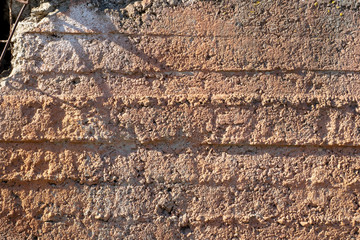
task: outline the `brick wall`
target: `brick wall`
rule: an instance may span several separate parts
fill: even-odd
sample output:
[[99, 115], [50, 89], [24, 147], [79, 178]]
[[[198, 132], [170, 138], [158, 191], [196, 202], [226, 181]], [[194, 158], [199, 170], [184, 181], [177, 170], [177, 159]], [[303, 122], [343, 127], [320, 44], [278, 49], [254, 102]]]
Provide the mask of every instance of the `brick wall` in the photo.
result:
[[357, 239], [359, 235], [360, 211], [360, 121], [358, 96], [360, 92], [360, 22], [358, 1], [168, 1], [116, 2], [103, 0], [99, 1], [53, 1], [33, 4], [30, 12], [17, 31], [13, 47], [12, 74], [1, 82], [0, 111], [0, 237], [14, 239], [229, 239]]

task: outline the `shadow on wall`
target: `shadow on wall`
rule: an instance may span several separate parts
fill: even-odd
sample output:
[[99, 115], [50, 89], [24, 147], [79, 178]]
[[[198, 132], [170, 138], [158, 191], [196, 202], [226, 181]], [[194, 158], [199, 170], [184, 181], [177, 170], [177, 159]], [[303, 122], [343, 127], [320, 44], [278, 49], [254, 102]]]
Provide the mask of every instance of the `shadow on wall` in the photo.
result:
[[[82, 3], [78, 1], [52, 0], [45, 2], [38, 0], [30, 0], [29, 5], [26, 9], [21, 19], [22, 20], [30, 17], [31, 21], [38, 22], [50, 13], [53, 15], [60, 13], [67, 15], [67, 20], [56, 20], [63, 25], [58, 28], [66, 34], [66, 29], [70, 29], [81, 33], [84, 28], [90, 31], [99, 31], [93, 27], [102, 23], [101, 21], [94, 24], [94, 20], [100, 20], [99, 17], [101, 14], [103, 21], [104, 17], [110, 17], [104, 12], [111, 10], [117, 12], [120, 22], [129, 18], [128, 11], [124, 8], [137, 1], [133, 0], [124, 0], [120, 1], [116, 0], [93, 0], [86, 3]], [[4, 10], [3, 16], [0, 20], [0, 25], [6, 27], [1, 29], [0, 36], [0, 40], [4, 40], [1, 44], [1, 51], [9, 34], [10, 26], [10, 19], [15, 20], [23, 4], [17, 2], [14, 0], [9, 0], [7, 1], [1, 1], [0, 8]], [[145, 54], [144, 52], [134, 48], [130, 43], [130, 39], [126, 39], [125, 41], [117, 42], [112, 42], [147, 62], [159, 68], [164, 69], [164, 64], [157, 61], [158, 60]], [[84, 50], [78, 40], [68, 42], [73, 48], [88, 70], [94, 67], [89, 58], [87, 58], [88, 54]], [[0, 69], [0, 73], [6, 69], [6, 73], [1, 74], [0, 77], [7, 77], [11, 71], [11, 49], [10, 47], [5, 62]], [[99, 40], [109, 40], [104, 36], [98, 35]], [[9, 16], [9, 6], [12, 6], [12, 17]], [[120, 26], [113, 25], [112, 29], [119, 29]], [[110, 18], [106, 23], [108, 25], [112, 23]], [[73, 25], [74, 21], [78, 24]], [[90, 8], [94, 9], [96, 10], [90, 10]], [[68, 22], [69, 19], [71, 23]]]
[[[117, 25], [111, 21], [111, 17], [104, 12], [107, 7], [118, 10], [123, 7], [135, 1], [123, 1], [119, 4], [118, 1], [93, 1], [93, 8], [95, 5], [96, 10], [90, 10], [89, 3], [79, 3], [76, 1], [50, 1], [46, 9], [42, 9], [42, 5], [39, 5], [39, 1], [32, 1], [30, 8], [27, 9], [28, 13], [23, 16], [37, 19], [44, 18], [50, 11], [52, 17], [56, 18], [56, 30], [47, 35], [47, 41], [44, 47], [57, 41], [65, 41], [81, 62], [85, 69], [91, 72], [94, 68], [96, 63], [91, 59], [90, 54], [81, 43], [82, 37], [81, 32], [85, 37], [87, 32], [92, 32], [99, 33], [104, 32], [104, 34], [95, 34], [95, 39], [101, 42], [106, 40], [108, 44], [116, 45], [123, 49], [127, 52], [141, 59], [155, 68], [163, 70], [172, 70], [166, 67], [166, 64], [153, 57], [148, 55], [143, 51], [131, 44], [132, 41], [129, 36], [121, 34], [121, 37], [116, 37], [111, 40], [107, 38], [108, 33], [107, 29], [103, 30], [105, 26], [114, 30], [121, 28], [121, 22]], [[58, 113], [62, 113], [62, 117], [66, 116], [63, 109], [65, 105], [79, 110], [79, 106], [68, 102], [56, 96], [47, 93], [35, 86], [33, 87], [28, 85], [23, 82], [22, 78], [13, 77], [5, 84], [14, 90], [30, 90], [55, 99], [52, 103], [53, 107], [56, 107], [57, 111], [54, 116]], [[110, 122], [110, 111], [96, 116], [99, 122]], [[111, 90], [102, 84], [101, 89], [103, 96], [110, 97], [112, 96]], [[70, 31], [80, 33], [78, 36], [69, 38], [63, 37]], [[96, 62], [100, 62], [104, 59], [104, 54], [100, 52]], [[99, 101], [98, 109], [106, 109], [103, 101]], [[125, 14], [121, 15], [120, 11], [120, 20], [128, 18]], [[62, 19], [58, 18], [58, 15], [61, 15]], [[40, 62], [39, 65], [40, 66], [45, 63]], [[84, 113], [84, 119], [86, 114]]]
[[[56, 41], [63, 41], [79, 60], [79, 64], [84, 72], [93, 72], [95, 65], [94, 59], [90, 59], [91, 54], [81, 43], [82, 39], [88, 37], [88, 33], [96, 33], [92, 36], [99, 42], [106, 42], [107, 46], [113, 45], [118, 47], [133, 56], [135, 56], [151, 66], [151, 68], [160, 71], [172, 71], [172, 68], [168, 66], [165, 62], [160, 62], [158, 58], [148, 55], [142, 50], [135, 47], [130, 35], [122, 34], [116, 37], [108, 38], [109, 34], [118, 32], [130, 17], [128, 11], [124, 9], [136, 1], [132, 0], [119, 1], [111, 0], [93, 0], [87, 3], [76, 1], [53, 0], [40, 4], [40, 0], [30, 0], [30, 6], [24, 16], [30, 18], [31, 21], [38, 22], [45, 17], [48, 17], [54, 26], [51, 26], [55, 29], [46, 34], [46, 41], [42, 48], [46, 48], [48, 45], [56, 43]], [[147, 11], [152, 11], [160, 1], [150, 1], [150, 6], [147, 6]], [[101, 52], [96, 52], [97, 56], [96, 63], [104, 61], [104, 53]], [[111, 96], [110, 92], [104, 85], [101, 89], [105, 96]], [[27, 86], [19, 86], [19, 82], [14, 79], [11, 80], [16, 82], [18, 87], [12, 86], [18, 90], [30, 87]], [[192, 0], [184, 0], [182, 1], [176, 1], [176, 5], [186, 4], [186, 2], [195, 2]], [[67, 34], [71, 35], [71, 31], [79, 35], [76, 37], [66, 38]], [[109, 12], [116, 13], [116, 21], [112, 20]], [[39, 68], [46, 63], [40, 61], [35, 63]], [[54, 59], [55, 62], [63, 61], [67, 59]], [[62, 50], [59, 48], [60, 55], [64, 55]], [[111, 64], [115, 64], [110, 60], [105, 60]], [[38, 50], [38, 55], [45, 54]], [[166, 4], [160, 7], [171, 6]], [[33, 89], [36, 91], [42, 91], [38, 89]], [[135, 27], [141, 26], [141, 22], [140, 25], [135, 25]], [[144, 13], [144, 10], [138, 14]]]
[[[96, 35], [97, 40], [107, 42], [107, 46], [113, 44], [140, 58], [145, 62], [150, 64], [157, 69], [166, 70], [171, 70], [166, 64], [153, 57], [148, 55], [142, 50], [135, 48], [135, 46], [131, 44], [131, 39], [125, 35], [121, 35], [121, 37], [110, 40], [107, 36], [107, 32], [113, 32], [122, 27], [120, 26], [116, 26], [111, 20], [110, 16], [101, 11], [101, 17], [98, 12], [90, 10], [86, 4], [80, 4], [73, 6], [66, 14], [68, 19], [62, 20], [57, 20], [60, 33], [74, 32], [82, 33], [89, 32], [94, 32], [96, 33], [104, 31], [104, 34]], [[94, 64], [89, 57], [89, 53], [85, 51], [83, 47], [80, 43], [81, 37], [77, 38], [73, 38], [68, 42], [74, 50], [79, 58], [85, 66], [85, 69], [90, 72], [94, 69]], [[104, 56], [100, 52], [100, 56], [97, 60], [97, 62], [102, 62]], [[123, 15], [119, 17], [123, 19], [128, 17]], [[110, 31], [105, 30], [101, 28], [109, 29]]]
[[[67, 42], [70, 47], [76, 54], [84, 68], [91, 72], [94, 67], [94, 62], [89, 58], [89, 54], [80, 43], [81, 36], [68, 39], [64, 39], [62, 35], [67, 33], [69, 29], [79, 33], [85, 33], [84, 30], [92, 32], [104, 31], [103, 26], [105, 25], [115, 30], [121, 28], [121, 26], [116, 26], [105, 12], [108, 8], [117, 11], [121, 20], [125, 20], [129, 17], [123, 9], [127, 6], [136, 1], [132, 0], [128, 1], [108, 0], [93, 0], [88, 3], [79, 3], [79, 1], [74, 1], [54, 0], [41, 4], [39, 0], [31, 0], [22, 18], [32, 18], [32, 20], [39, 21], [50, 13], [56, 20], [57, 25], [54, 33], [48, 36], [49, 39], [45, 46], [60, 40]], [[165, 64], [150, 56], [133, 46], [129, 37], [121, 34], [121, 38], [113, 38], [120, 41], [110, 41], [106, 36], [106, 32], [104, 35], [100, 34], [96, 35], [97, 40], [102, 41], [108, 41], [109, 44], [114, 44], [122, 48], [126, 51], [136, 56], [159, 69], [165, 69]], [[22, 81], [12, 77], [10, 82], [6, 85], [15, 90], [22, 90], [26, 89], [38, 92], [53, 98], [65, 104], [62, 100], [48, 94], [37, 88], [33, 88], [25, 85]], [[14, 2], [13, 7], [13, 20], [18, 12], [22, 5]], [[102, 86], [102, 90], [105, 96], [111, 96], [110, 90]], [[56, 18], [58, 13], [62, 13], [62, 16], [66, 16], [65, 19]], [[104, 56], [101, 52], [97, 62], [101, 62]], [[9, 76], [10, 72], [0, 77], [4, 77]], [[10, 50], [9, 53], [9, 67], [11, 67], [10, 62]], [[44, 63], [39, 63], [40, 67]], [[7, 3], [2, 2], [3, 6]], [[76, 108], [74, 105], [68, 104]], [[91, 10], [90, 8], [96, 9]]]
[[[30, 5], [27, 9], [27, 13], [24, 14], [24, 18], [28, 17], [37, 22], [51, 13], [50, 18], [56, 19], [55, 30], [48, 35], [44, 48], [48, 45], [61, 40], [73, 51], [80, 61], [79, 63], [86, 72], [93, 72], [95, 61], [90, 59], [91, 53], [87, 52], [81, 42], [84, 36], [89, 32], [100, 33], [93, 36], [100, 42], [106, 42], [107, 45], [116, 45], [132, 55], [137, 57], [157, 69], [166, 70], [171, 70], [166, 64], [138, 49], [132, 44], [129, 36], [123, 34], [120, 36], [111, 39], [107, 38], [109, 31], [106, 30], [111, 28], [111, 32], [116, 32], [116, 30], [121, 28], [122, 21], [129, 18], [124, 8], [135, 1], [134, 0], [128, 1], [94, 0], [89, 3], [80, 3], [77, 1], [71, 1], [55, 0], [40, 4], [38, 0], [31, 0]], [[29, 86], [25, 86], [21, 81], [17, 81], [15, 77], [10, 80], [17, 83], [13, 85], [10, 83], [7, 85], [16, 90], [29, 89]], [[105, 11], [111, 9], [119, 13], [116, 17], [119, 22], [113, 23], [110, 16]], [[69, 32], [81, 33], [78, 37], [65, 38]], [[102, 62], [104, 57], [103, 53], [100, 51], [95, 62]], [[102, 86], [101, 90], [103, 91], [105, 96], [111, 96], [110, 90]], [[48, 95], [37, 88], [33, 88], [32, 90]], [[41, 61], [37, 63], [40, 68], [45, 63]], [[54, 59], [54, 61], [63, 61], [59, 59]], [[18, 4], [14, 7], [22, 6]]]

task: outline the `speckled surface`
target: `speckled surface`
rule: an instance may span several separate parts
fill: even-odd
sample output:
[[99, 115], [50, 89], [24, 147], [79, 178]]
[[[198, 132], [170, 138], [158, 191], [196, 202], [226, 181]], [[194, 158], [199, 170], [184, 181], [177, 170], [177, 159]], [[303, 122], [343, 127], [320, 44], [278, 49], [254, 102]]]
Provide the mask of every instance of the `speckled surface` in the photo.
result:
[[360, 61], [359, 3], [355, 1], [143, 1], [34, 1], [14, 38], [12, 74], [1, 81], [0, 98], [0, 239], [359, 239], [360, 209], [360, 117], [359, 113]]

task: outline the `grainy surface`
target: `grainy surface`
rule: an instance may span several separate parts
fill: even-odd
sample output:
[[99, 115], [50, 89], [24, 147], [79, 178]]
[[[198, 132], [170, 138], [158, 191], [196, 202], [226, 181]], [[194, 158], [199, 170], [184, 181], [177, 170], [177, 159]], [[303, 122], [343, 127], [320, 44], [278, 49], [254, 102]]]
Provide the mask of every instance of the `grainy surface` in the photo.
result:
[[14, 39], [12, 74], [1, 82], [0, 95], [0, 239], [359, 239], [360, 209], [360, 32], [359, 1], [179, 1], [175, 0], [113, 1], [109, 0], [77, 1], [55, 1], [33, 1], [25, 19], [21, 22]]

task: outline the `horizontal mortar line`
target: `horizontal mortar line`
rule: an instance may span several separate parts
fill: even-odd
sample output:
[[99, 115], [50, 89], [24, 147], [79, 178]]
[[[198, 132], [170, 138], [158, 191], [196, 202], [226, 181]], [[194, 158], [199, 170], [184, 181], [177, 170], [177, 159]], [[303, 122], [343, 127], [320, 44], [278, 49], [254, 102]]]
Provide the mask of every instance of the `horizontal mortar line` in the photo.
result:
[[[64, 101], [68, 101], [80, 99], [84, 101], [107, 100], [112, 99], [116, 99], [120, 100], [124, 99], [139, 100], [146, 98], [150, 99], [153, 98], [155, 99], [181, 97], [206, 97], [210, 100], [221, 100], [223, 96], [228, 97], [234, 97], [239, 99], [237, 100], [244, 100], [241, 98], [252, 99], [256, 101], [267, 100], [266, 104], [273, 103], [267, 101], [273, 101], [282, 100], [280, 101], [286, 100], [291, 101], [291, 98], [295, 97], [300, 100], [296, 100], [296, 104], [310, 103], [314, 100], [331, 100], [354, 101], [359, 101], [360, 97], [349, 94], [338, 96], [340, 95], [331, 95], [308, 93], [295, 92], [275, 93], [269, 96], [268, 93], [262, 94], [255, 92], [248, 92], [238, 91], [228, 93], [220, 92], [210, 93], [212, 92], [196, 93], [191, 93], [183, 92], [185, 93], [157, 94], [146, 94], [136, 93], [124, 95], [121, 95], [116, 92], [114, 93], [118, 95], [106, 95], [102, 94], [89, 96], [85, 94], [83, 95], [79, 94], [67, 93], [57, 94], [51, 95], [45, 92], [40, 95], [29, 95], [7, 94], [0, 94], [0, 100], [13, 99], [18, 99], [35, 100], [39, 102], [44, 101], [49, 98], [56, 98], [61, 103], [69, 103]], [[38, 91], [42, 89], [28, 87], [26, 90], [31, 91]], [[208, 103], [208, 105], [220, 105], [217, 103]], [[76, 105], [74, 103], [74, 106], [81, 108], [82, 104]], [[245, 102], [248, 104], [253, 104], [253, 102]]]
[[[258, 38], [251, 36], [245, 36], [240, 34], [238, 35], [215, 35], [207, 34], [209, 35], [202, 34], [204, 35], [178, 34], [170, 34], [148, 33], [136, 33], [114, 32], [71, 32], [53, 31], [55, 32], [45, 31], [40, 32], [36, 31], [28, 31], [23, 33], [24, 34], [45, 35], [54, 37], [58, 37], [55, 35], [72, 36], [101, 36], [112, 35], [116, 36], [135, 37], [151, 37], [168, 38], [175, 37], [198, 38], [216, 38], [231, 39], [235, 38], [250, 39]], [[336, 37], [332, 38], [326, 37], [316, 37], [308, 36], [302, 37], [292, 37], [295, 38], [302, 39], [323, 40], [323, 39], [330, 40], [328, 39], [335, 40], [342, 40], [346, 38]], [[277, 38], [281, 37], [281, 33], [275, 34], [277, 33], [266, 33], [265, 36], [273, 36]]]
[[[97, 182], [85, 181], [83, 182], [79, 179], [70, 178], [66, 178], [66, 179], [59, 181], [60, 180], [42, 179], [29, 180], [9, 179], [10, 180], [4, 179], [0, 179], [0, 185], [28, 184], [45, 183], [58, 186], [65, 185], [70, 182], [80, 185], [89, 187], [99, 185], [104, 186], [125, 187], [129, 186], [140, 187], [145, 187], [150, 184], [154, 184], [158, 185], [165, 184], [180, 184], [178, 183], [186, 184], [186, 186], [193, 187], [205, 186], [218, 188], [219, 187], [223, 187], [231, 184], [232, 183], [223, 182], [219, 183], [207, 182], [202, 183], [198, 182], [178, 181], [171, 181], [159, 183], [154, 181], [154, 182], [142, 184], [135, 184], [131, 182], [125, 181], [112, 182], [106, 181], [95, 181]], [[278, 185], [270, 185], [276, 188]], [[338, 188], [337, 186], [333, 188]]]
[[98, 73], [107, 74], [117, 74], [122, 75], [125, 77], [141, 77], [145, 74], [153, 74], [178, 75], [191, 75], [200, 73], [207, 74], [215, 73], [220, 74], [238, 75], [255, 74], [259, 73], [272, 75], [277, 74], [294, 74], [303, 75], [307, 72], [312, 72], [321, 74], [336, 75], [343, 74], [341, 75], [350, 74], [360, 74], [360, 70], [352, 70], [330, 69], [283, 69], [261, 70], [255, 70], [257, 69], [250, 70], [240, 69], [218, 70], [206, 70], [200, 69], [177, 71], [168, 70], [154, 71], [133, 71], [135, 72], [128, 71], [128, 72], [113, 70], [105, 70], [100, 68], [92, 71], [60, 71], [56, 72], [52, 71], [32, 72], [28, 72], [28, 74], [47, 75], [70, 74], [81, 74], [86, 75]]
[[103, 141], [99, 140], [100, 141], [74, 140], [62, 139], [50, 140], [46, 139], [34, 140], [6, 140], [0, 139], [0, 144], [45, 144], [43, 143], [50, 144], [54, 144], [54, 145], [59, 144], [63, 144], [84, 145], [111, 145], [130, 144], [135, 144], [138, 142], [135, 140], [124, 140], [111, 142], [107, 141]]
[[[200, 38], [223, 38], [227, 39], [236, 38], [244, 38], [253, 39], [257, 37], [251, 36], [245, 36], [240, 34], [236, 35], [223, 35], [201, 34], [197, 35], [185, 34], [176, 34], [142, 33], [137, 33], [115, 32], [114, 31], [108, 32], [74, 32], [52, 31], [27, 31], [22, 34], [46, 35], [52, 36], [56, 37], [56, 35], [80, 35], [89, 36], [93, 35], [96, 36], [100, 35], [104, 36], [109, 35], [119, 35], [131, 37], [140, 37], [145, 36], [166, 38], [171, 37], [177, 37]], [[307, 36], [303, 37], [299, 36], [297, 37], [292, 37], [302, 39], [304, 38], [318, 40], [324, 39], [329, 40], [329, 39], [334, 40], [344, 39], [346, 38], [336, 37], [332, 38], [326, 37], [317, 37]], [[278, 38], [282, 36], [281, 33], [275, 34], [277, 33], [265, 33], [266, 36], [270, 35]]]
[[147, 33], [137, 33], [115, 32], [73, 32], [53, 31], [29, 31], [22, 33], [24, 34], [45, 35], [47, 35], [57, 37], [53, 35], [80, 35], [87, 36], [91, 35], [96, 36], [100, 35], [103, 36], [109, 35], [113, 35], [117, 36], [118, 35], [122, 36], [137, 37], [147, 36], [154, 37], [161, 37], [165, 38], [169, 37], [173, 37], [206, 38], [236, 38], [241, 37], [250, 38], [250, 36], [236, 35], [201, 35], [179, 34], [169, 34]]
[[[43, 95], [27, 96], [20, 96], [15, 94], [7, 95], [0, 95], [0, 100], [9, 102], [14, 101], [31, 100], [42, 103], [48, 98], [55, 100], [50, 105], [66, 105], [70, 106], [74, 109], [85, 109], [91, 107], [77, 104], [71, 102], [76, 100], [87, 101], [96, 101], [119, 100], [123, 101], [119, 106], [131, 109], [138, 109], [150, 107], [175, 107], [179, 104], [192, 104], [188, 99], [192, 97], [197, 97], [201, 98], [197, 102], [201, 102], [203, 98], [206, 102], [201, 103], [201, 106], [212, 107], [218, 107], [223, 105], [237, 107], [254, 106], [258, 108], [276, 104], [286, 105], [291, 108], [300, 107], [305, 104], [307, 105], [324, 104], [324, 101], [341, 101], [340, 105], [328, 103], [320, 107], [323, 108], [329, 108], [341, 110], [344, 106], [356, 107], [360, 99], [355, 98], [351, 95], [343, 95], [341, 99], [336, 96], [329, 96], [309, 94], [303, 95], [301, 99], [297, 94], [279, 94], [264, 98], [264, 94], [252, 93], [246, 94], [228, 93], [210, 94], [212, 93], [192, 94], [185, 93], [181, 94], [155, 95], [130, 94], [125, 96], [105, 95], [97, 95], [90, 97], [86, 95], [74, 95], [70, 94], [50, 95], [42, 92]], [[173, 103], [158, 103], [154, 102], [146, 105], [141, 101], [145, 99], [154, 100], [176, 101]], [[227, 103], [223, 102], [227, 97], [234, 97], [236, 101], [240, 101], [241, 102]], [[38, 92], [40, 89], [28, 88], [29, 92], [33, 91]], [[177, 97], [185, 98], [188, 101], [183, 102], [183, 100], [176, 100]], [[257, 105], [261, 103], [261, 107]], [[296, 100], [292, 100], [294, 97]]]
[[[239, 224], [245, 226], [250, 226], [252, 225], [251, 221], [243, 219], [244, 217], [255, 216], [255, 215], [244, 212], [240, 214], [233, 214], [235, 213], [229, 214], [231, 224], [228, 220], [224, 220], [224, 214], [213, 214], [209, 215], [209, 214], [203, 213], [197, 214], [205, 218], [200, 220], [199, 219], [195, 219], [190, 222], [190, 225], [195, 226], [200, 226], [204, 225], [208, 226], [213, 224], [217, 226], [221, 224], [225, 223], [225, 225], [234, 225]], [[326, 218], [324, 216], [324, 221], [318, 220], [320, 221], [314, 221], [308, 226], [315, 227], [327, 227], [330, 225], [334, 225], [338, 226], [342, 223], [347, 222], [341, 226], [353, 228], [353, 226], [350, 220], [357, 218], [355, 216], [350, 219], [346, 217], [338, 218], [333, 217], [332, 219]], [[295, 226], [296, 224], [300, 224], [300, 222], [309, 222], [311, 218], [302, 220], [298, 219], [291, 220], [286, 222], [283, 226]], [[262, 217], [263, 216], [256, 218], [264, 222], [268, 222], [268, 223], [276, 221], [280, 218], [284, 217], [280, 214], [274, 216], [274, 215], [266, 220]], [[278, 234], [267, 234], [266, 237], [276, 237], [278, 240]], [[327, 213], [322, 213], [321, 215], [325, 216]], [[109, 222], [113, 222], [110, 217]], [[237, 205], [236, 203], [232, 205]]]
[[[239, 224], [243, 226], [252, 226], [251, 222], [242, 218], [251, 214], [246, 213], [241, 214], [237, 215], [234, 214], [230, 215], [231, 219], [231, 223], [227, 220], [223, 220], [224, 215], [219, 215], [211, 216], [211, 219], [205, 220], [207, 219], [201, 220], [195, 220], [190, 223], [191, 226], [208, 226], [213, 224], [217, 226], [220, 224], [229, 225], [237, 225]], [[308, 225], [312, 227], [312, 228], [316, 227], [320, 227], [325, 229], [330, 225], [328, 224], [339, 226], [343, 221], [347, 223], [340, 225], [343, 227], [354, 228], [351, 222], [348, 218], [344, 217], [336, 220], [331, 220], [327, 222], [315, 221]], [[258, 219], [268, 223], [277, 221], [281, 217], [281, 218], [284, 216], [277, 216], [275, 217], [271, 217], [270, 219], [266, 220], [261, 217]], [[296, 226], [296, 224], [300, 224], [300, 220], [285, 221], [287, 222], [282, 226]], [[273, 239], [278, 239], [279, 234], [266, 234], [263, 239], [267, 239], [271, 237], [276, 237]], [[114, 221], [110, 218], [107, 222], [116, 222], [116, 220]], [[199, 216], [203, 216], [210, 217], [210, 216], [203, 214], [199, 214]], [[355, 219], [355, 217], [352, 218]], [[262, 229], [262, 227], [259, 228]]]
[[[62, 144], [85, 145], [101, 145], [116, 146], [122, 144], [135, 144], [138, 146], [155, 146], [166, 143], [172, 145], [170, 144], [175, 144], [178, 142], [184, 142], [184, 139], [178, 138], [178, 140], [170, 139], [172, 140], [159, 140], [144, 142], [142, 143], [137, 140], [131, 140], [111, 141], [113, 142], [105, 141], [91, 141], [81, 140], [77, 141], [64, 139], [52, 140], [48, 140], [44, 139], [40, 140], [0, 140], [0, 144], [41, 144], [45, 143], [50, 144]], [[241, 143], [237, 144], [225, 143], [207, 143], [195, 142], [190, 140], [186, 141], [194, 146], [203, 147], [209, 146], [218, 147], [249, 147], [270, 148], [274, 147], [279, 148], [326, 148], [330, 149], [337, 148], [360, 148], [360, 144], [358, 145], [346, 145], [334, 144], [330, 145], [326, 144], [297, 144], [275, 143], [268, 144], [262, 143]]]
[[211, 144], [204, 143], [200, 143], [199, 146], [212, 146], [221, 148], [222, 147], [248, 147], [269, 148], [274, 148], [272, 147], [279, 148], [323, 148], [327, 149], [342, 148], [342, 149], [347, 148], [359, 148], [360, 150], [360, 144], [358, 145], [346, 145], [334, 144], [330, 145], [326, 144], [296, 144], [276, 143], [269, 144], [261, 143], [255, 143], [253, 144], [249, 143], [239, 144], [223, 143], [225, 144], [219, 143], [209, 143]]
[[[305, 72], [325, 73], [326, 74], [360, 74], [360, 70], [352, 70], [330, 69], [277, 69], [261, 70], [253, 69], [249, 70], [241, 69], [216, 70], [213, 71], [209, 70], [204, 70], [200, 69], [198, 70], [178, 71], [168, 72], [171, 73], [185, 73], [185, 74], [190, 72], [201, 73], [218, 73], [233, 74], [235, 75], [240, 73], [257, 74], [255, 73], [276, 74], [302, 74]], [[169, 73], [165, 71], [164, 71], [164, 73]]]
[[[138, 187], [148, 187], [148, 185], [163, 185], [171, 184], [175, 185], [178, 184], [182, 184], [186, 186], [191, 188], [196, 187], [210, 187], [214, 188], [231, 187], [236, 181], [228, 180], [230, 181], [222, 181], [218, 182], [212, 181], [202, 181], [204, 182], [196, 181], [172, 181], [156, 182], [156, 177], [153, 182], [147, 183], [135, 183], [135, 185], [133, 181], [119, 181], [115, 182], [99, 180], [97, 181], [82, 181], [81, 179], [67, 178], [59, 181], [59, 180], [45, 179], [41, 179], [28, 180], [10, 179], [0, 179], [0, 185], [9, 185], [22, 184], [24, 185], [29, 184], [33, 185], [37, 183], [46, 183], [51, 185], [60, 186], [65, 185], [70, 182], [80, 185], [89, 187], [99, 185], [104, 186], [125, 187], [129, 186]], [[344, 182], [338, 183], [327, 186], [319, 186], [319, 188], [328, 189], [328, 188], [335, 189], [339, 189], [344, 187]], [[270, 188], [286, 188], [287, 186], [282, 184], [276, 183], [269, 183], [265, 181], [269, 187]], [[301, 184], [299, 185], [292, 185], [291, 188], [295, 190], [304, 190], [304, 188]], [[289, 180], [284, 178], [282, 181], [284, 182]], [[129, 178], [138, 178], [134, 176]]]
[[84, 181], [83, 184], [80, 179], [77, 179], [67, 178], [61, 181], [48, 179], [23, 180], [14, 180], [10, 179], [8, 180], [4, 179], [0, 179], [0, 185], [6, 185], [23, 184], [28, 184], [45, 183], [58, 186], [64, 185], [70, 182], [80, 185], [89, 187], [97, 185], [102, 185], [119, 186], [117, 187], [126, 186], [143, 186], [139, 184], [140, 185], [131, 184], [127, 182], [122, 182], [116, 183], [114, 182], [100, 181], [92, 183]]
[[[211, 94], [201, 94], [197, 95], [191, 94], [168, 95], [163, 97], [162, 96], [146, 95], [145, 96], [136, 94], [138, 95], [130, 95], [123, 98], [118, 98], [112, 95], [103, 95], [88, 99], [84, 95], [76, 97], [72, 95], [59, 95], [53, 96], [49, 95], [25, 97], [26, 98], [25, 99], [40, 103], [44, 103], [43, 97], [55, 100], [47, 105], [50, 106], [67, 106], [72, 108], [69, 111], [84, 109], [91, 109], [91, 106], [87, 105], [83, 106], [72, 102], [77, 100], [86, 101], [96, 101], [119, 100], [122, 102], [117, 106], [120, 108], [133, 109], [142, 110], [140, 109], [159, 108], [167, 108], [174, 109], [183, 104], [196, 108], [197, 106], [189, 100], [189, 97], [199, 97], [200, 99], [196, 100], [195, 103], [200, 103], [201, 107], [209, 108], [230, 107], [239, 109], [246, 108], [265, 108], [269, 106], [273, 106], [279, 104], [283, 107], [287, 107], [293, 109], [299, 108], [304, 111], [304, 107], [315, 106], [320, 104], [318, 109], [333, 109], [339, 112], [348, 111], [343, 107], [350, 107], [354, 115], [358, 115], [356, 108], [359, 104], [360, 99], [356, 99], [349, 97], [345, 99], [339, 99], [332, 97], [323, 98], [322, 96], [318, 96], [314, 97], [310, 96], [306, 96], [302, 99], [296, 98], [298, 96], [285, 96], [281, 95], [270, 98], [262, 98], [262, 95], [246, 95], [218, 94], [221, 95], [225, 95], [228, 97], [234, 97], [233, 102], [226, 103], [224, 96], [220, 98], [213, 98]], [[4, 96], [0, 96], [0, 100], [9, 102], [22, 101], [24, 98], [17, 95], [6, 95]], [[116, 123], [109, 123], [109, 126], [116, 127]], [[142, 100], [150, 100], [149, 104], [145, 104]], [[168, 101], [163, 103], [156, 102], [157, 100]], [[308, 113], [316, 110], [305, 109]], [[224, 126], [232, 125], [237, 126], [237, 124], [225, 124]], [[55, 141], [57, 140], [47, 139], [44, 141]], [[340, 101], [338, 104], [333, 102], [334, 101]], [[292, 98], [298, 99], [292, 102]], [[330, 103], [326, 103], [323, 101], [331, 101]], [[26, 102], [24, 106], [29, 106]], [[15, 119], [15, 121], [20, 121], [20, 119]], [[182, 98], [177, 100], [177, 97]]]
[[[171, 34], [163, 33], [164, 34], [154, 33], [131, 33], [121, 32], [123, 33], [117, 32], [111, 32], [107, 33], [99, 33], [99, 35], [102, 34], [117, 35], [121, 35], [133, 37], [140, 37], [144, 36], [157, 37], [161, 37], [165, 38], [172, 37], [177, 37], [198, 38], [223, 38], [227, 39], [238, 38], [255, 39], [254, 38], [258, 39], [258, 37], [251, 36], [242, 34], [232, 35], [227, 35], [205, 34], [200, 34], [196, 35], [188, 34], [174, 34], [176, 33]], [[340, 37], [336, 37], [332, 38], [326, 37], [316, 37], [308, 36], [302, 37], [298, 36], [297, 38], [296, 36], [292, 38], [296, 38], [303, 39], [305, 38], [318, 40], [317, 39], [335, 40], [344, 39], [346, 38]], [[281, 33], [275, 33], [267, 32], [269, 33], [264, 33], [264, 35], [269, 36], [282, 37]], [[263, 37], [263, 39], [267, 39], [267, 37]], [[65, 31], [63, 35], [66, 35]], [[353, 31], [357, 34], [358, 32]]]

